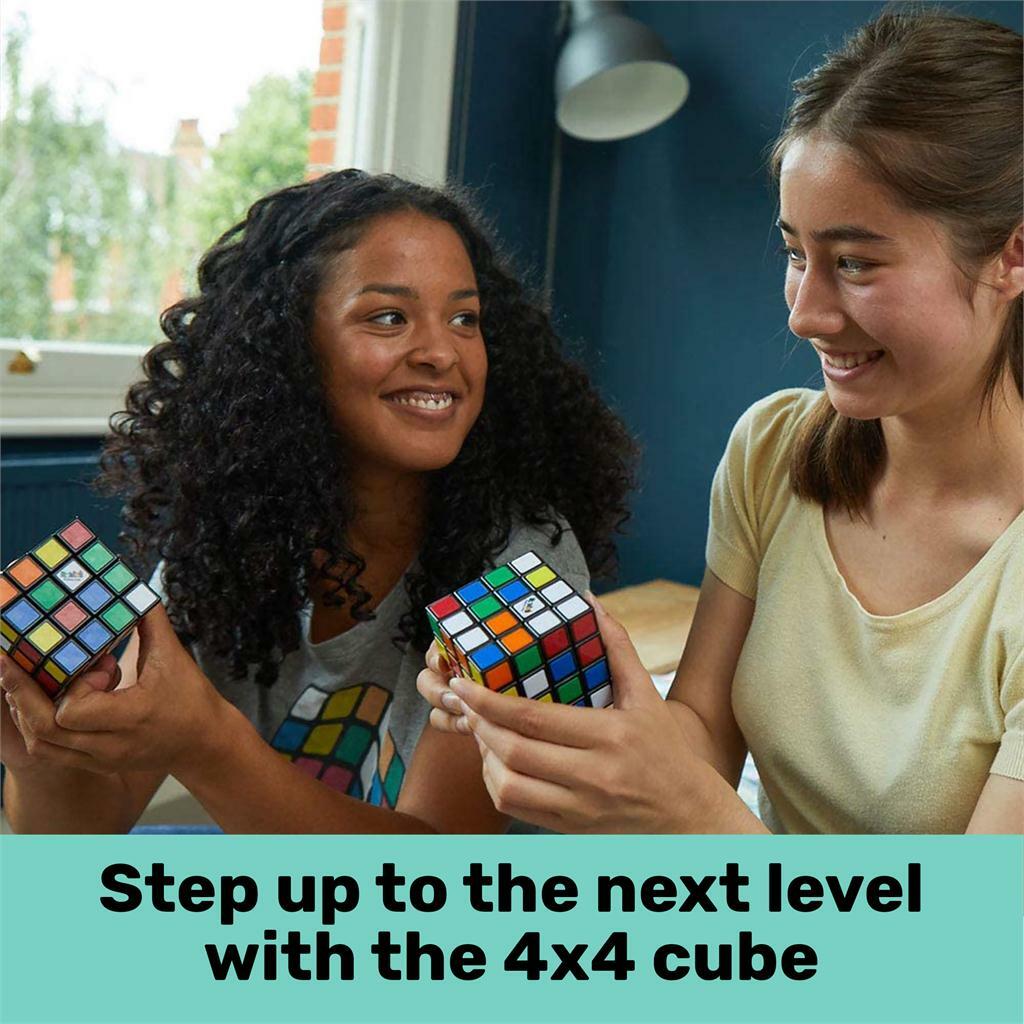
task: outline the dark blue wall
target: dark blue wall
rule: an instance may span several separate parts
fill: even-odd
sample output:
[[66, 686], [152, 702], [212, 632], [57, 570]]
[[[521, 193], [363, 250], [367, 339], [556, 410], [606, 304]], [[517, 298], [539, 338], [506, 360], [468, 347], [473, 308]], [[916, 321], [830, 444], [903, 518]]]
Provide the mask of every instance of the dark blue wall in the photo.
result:
[[5, 438], [0, 446], [0, 480], [2, 484], [2, 502], [0, 506], [0, 565], [6, 565], [74, 518], [80, 517], [108, 544], [120, 551], [117, 539], [120, 528], [118, 500], [100, 497], [91, 490], [90, 483], [97, 473], [100, 442], [97, 438]]
[[[645, 484], [636, 499], [628, 538], [622, 543], [622, 584], [663, 576], [696, 584], [702, 575], [709, 486], [734, 421], [752, 401], [782, 387], [821, 384], [816, 359], [787, 333], [773, 195], [764, 168], [764, 154], [784, 118], [791, 80], [813, 67], [824, 51], [881, 9], [882, 4], [850, 2], [629, 3], [627, 12], [656, 29], [691, 80], [691, 93], [683, 109], [667, 123], [639, 137], [615, 143], [583, 143], [565, 137], [554, 280], [554, 311], [565, 336], [582, 342], [591, 374], [643, 443]], [[543, 262], [549, 183], [534, 167], [525, 175], [498, 154], [529, 153], [531, 161], [550, 154], [553, 102], [544, 88], [552, 81], [556, 4], [463, 4], [473, 10], [468, 112], [459, 144], [463, 151], [461, 181], [488, 184], [485, 201], [499, 228], [538, 264]], [[1016, 3], [980, 2], [958, 4], [956, 10], [1021, 28], [1021, 7]]]
[[459, 37], [449, 153], [449, 178], [470, 185], [482, 210], [495, 220], [503, 250], [535, 286], [543, 284], [543, 260], [548, 227], [548, 198], [555, 125], [548, 112], [554, 109], [553, 69], [560, 46], [558, 3], [545, 2], [474, 2], [460, 3]]

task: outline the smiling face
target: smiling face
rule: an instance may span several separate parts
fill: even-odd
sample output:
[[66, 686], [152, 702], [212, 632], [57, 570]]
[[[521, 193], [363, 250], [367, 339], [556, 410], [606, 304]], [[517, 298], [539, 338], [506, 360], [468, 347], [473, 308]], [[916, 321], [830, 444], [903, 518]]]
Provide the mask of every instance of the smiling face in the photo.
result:
[[786, 151], [780, 173], [780, 223], [788, 258], [785, 289], [792, 333], [810, 341], [819, 354], [830, 400], [840, 414], [859, 419], [917, 415], [936, 416], [978, 398], [999, 337], [1000, 309], [991, 289], [979, 287], [969, 302], [966, 282], [954, 263], [948, 231], [935, 219], [900, 208], [887, 190], [864, 175], [851, 150], [840, 143], [812, 136], [794, 141]]
[[444, 467], [456, 458], [483, 405], [488, 358], [480, 328], [480, 307], [475, 274], [462, 240], [450, 225], [419, 213], [402, 211], [370, 221], [354, 246], [338, 255], [315, 301], [312, 340], [324, 367], [325, 387], [334, 419], [358, 467], [403, 472], [423, 472]]

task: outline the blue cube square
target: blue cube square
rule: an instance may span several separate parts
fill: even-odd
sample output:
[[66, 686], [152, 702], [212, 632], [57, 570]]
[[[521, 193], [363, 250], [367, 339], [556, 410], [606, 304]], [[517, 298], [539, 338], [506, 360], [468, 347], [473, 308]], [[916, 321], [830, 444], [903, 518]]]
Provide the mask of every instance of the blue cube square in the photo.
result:
[[23, 634], [36, 622], [42, 617], [41, 613], [36, 609], [34, 605], [23, 597], [3, 612], [3, 618], [19, 633]]
[[76, 633], [75, 638], [95, 653], [101, 649], [113, 638], [114, 634], [99, 622], [93, 620]]
[[97, 612], [112, 600], [113, 595], [104, 585], [97, 580], [93, 580], [90, 584], [79, 592], [76, 598], [92, 612]]

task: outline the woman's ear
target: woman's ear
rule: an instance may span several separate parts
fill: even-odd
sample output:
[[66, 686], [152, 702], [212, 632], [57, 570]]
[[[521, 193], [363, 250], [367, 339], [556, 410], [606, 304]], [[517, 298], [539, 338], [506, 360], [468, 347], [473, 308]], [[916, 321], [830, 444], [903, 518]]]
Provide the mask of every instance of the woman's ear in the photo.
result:
[[1004, 302], [1011, 302], [1024, 292], [1024, 224], [1018, 224], [1008, 239], [999, 256], [995, 270], [994, 285]]

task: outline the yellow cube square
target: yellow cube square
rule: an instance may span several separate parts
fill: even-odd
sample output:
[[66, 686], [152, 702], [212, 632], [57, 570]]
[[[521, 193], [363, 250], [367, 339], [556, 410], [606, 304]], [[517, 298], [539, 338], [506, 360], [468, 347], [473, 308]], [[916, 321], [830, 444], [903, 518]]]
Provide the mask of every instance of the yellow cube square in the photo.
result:
[[52, 538], [35, 550], [36, 557], [51, 569], [55, 567], [66, 558], [69, 554], [68, 550], [55, 539]]

